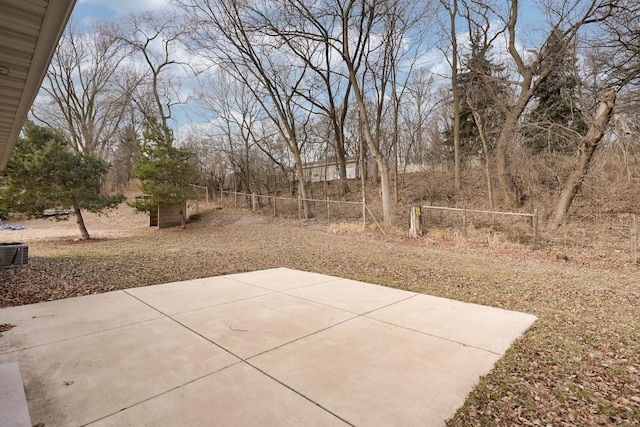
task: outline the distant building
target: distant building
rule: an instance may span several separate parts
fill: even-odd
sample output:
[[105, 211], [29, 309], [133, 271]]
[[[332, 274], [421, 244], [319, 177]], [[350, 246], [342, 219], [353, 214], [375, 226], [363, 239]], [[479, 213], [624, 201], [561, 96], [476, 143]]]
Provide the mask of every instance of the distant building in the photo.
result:
[[[322, 160], [303, 164], [304, 175], [307, 182], [328, 182], [338, 180], [340, 179], [339, 169], [338, 166], [337, 161], [334, 157], [333, 159]], [[347, 179], [355, 179], [360, 177], [360, 173], [358, 160], [355, 158], [346, 159], [346, 175]], [[368, 176], [374, 174], [374, 168], [375, 162], [371, 160], [366, 160]]]
[[[339, 180], [340, 176], [336, 159], [329, 159], [303, 164], [304, 175], [307, 182], [329, 182]], [[449, 169], [449, 165], [445, 162], [440, 164], [417, 164], [399, 165], [399, 174], [431, 171], [429, 172], [444, 172]], [[360, 178], [360, 171], [357, 159], [351, 158], [346, 161], [346, 171], [347, 179], [353, 179]], [[370, 177], [375, 174], [376, 164], [372, 158], [366, 161], [367, 167], [367, 175]], [[468, 167], [476, 167], [478, 162], [469, 162]]]

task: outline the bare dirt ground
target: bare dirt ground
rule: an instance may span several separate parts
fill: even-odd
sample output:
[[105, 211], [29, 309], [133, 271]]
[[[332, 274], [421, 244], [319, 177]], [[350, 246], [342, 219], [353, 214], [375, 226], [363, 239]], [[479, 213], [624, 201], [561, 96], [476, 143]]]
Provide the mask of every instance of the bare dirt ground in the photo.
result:
[[[148, 215], [137, 214], [129, 206], [122, 204], [116, 209], [105, 214], [83, 213], [85, 224], [93, 239], [124, 237], [149, 231], [149, 219]], [[1, 221], [0, 225], [23, 226], [27, 228], [20, 230], [0, 230], [0, 241], [6, 242], [10, 241], [31, 242], [54, 239], [78, 239], [80, 235], [75, 217], [71, 215], [67, 218], [62, 220], [50, 219], [40, 219]]]
[[147, 218], [124, 207], [106, 217], [87, 215], [86, 219], [93, 241], [79, 241], [75, 222], [59, 223], [48, 221], [21, 221], [31, 229], [22, 231], [0, 231], [0, 240], [29, 242], [30, 260], [28, 267], [0, 270], [0, 307], [5, 307], [139, 286], [281, 266], [339, 276], [464, 301], [530, 313], [540, 318], [471, 393], [466, 403], [448, 423], [453, 426], [557, 426], [640, 425], [640, 273], [638, 266], [582, 257], [558, 257], [555, 251], [500, 248], [468, 243], [461, 240], [407, 239], [401, 233], [384, 236], [373, 228], [363, 229], [356, 225], [334, 225], [261, 216], [226, 209], [206, 211], [184, 231], [177, 228], [159, 230], [148, 227]]

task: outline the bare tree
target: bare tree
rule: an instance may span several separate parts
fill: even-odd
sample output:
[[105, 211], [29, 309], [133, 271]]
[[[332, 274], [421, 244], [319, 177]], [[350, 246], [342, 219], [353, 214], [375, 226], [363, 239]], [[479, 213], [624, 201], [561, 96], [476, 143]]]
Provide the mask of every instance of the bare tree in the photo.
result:
[[128, 93], [121, 91], [116, 84], [126, 53], [120, 50], [116, 42], [98, 28], [93, 33], [80, 33], [72, 22], [67, 29], [60, 41], [46, 75], [42, 90], [46, 95], [40, 98], [31, 111], [35, 118], [50, 127], [61, 131], [70, 142], [73, 149], [79, 153], [92, 154], [106, 160], [124, 115]]
[[591, 164], [591, 160], [600, 141], [604, 135], [614, 111], [616, 96], [615, 90], [611, 89], [603, 94], [601, 102], [596, 111], [588, 132], [581, 142], [576, 162], [575, 168], [565, 183], [563, 190], [555, 210], [552, 226], [555, 228], [559, 227], [564, 221], [574, 198], [580, 189], [583, 181], [588, 171]]
[[226, 153], [234, 172], [234, 186], [236, 190], [257, 191], [260, 185], [257, 181], [257, 171], [252, 169], [251, 157], [255, 155], [256, 145], [262, 138], [254, 133], [259, 129], [259, 123], [263, 116], [260, 106], [256, 99], [245, 84], [236, 80], [222, 70], [219, 70], [212, 75], [205, 76], [201, 85], [201, 90], [198, 97], [201, 105], [215, 117], [210, 123], [215, 129], [210, 132], [211, 139], [219, 142], [219, 149]]
[[[348, 1], [325, 0], [321, 2], [298, 1], [290, 2], [301, 17], [303, 24], [296, 27], [293, 36], [330, 46], [333, 60], [338, 61], [349, 83], [358, 112], [362, 138], [365, 142], [368, 150], [375, 160], [380, 174], [384, 222], [389, 225], [392, 220], [392, 203], [388, 153], [381, 144], [380, 126], [389, 84], [391, 80], [393, 67], [397, 67], [400, 47], [399, 42], [412, 25], [417, 22], [416, 16], [424, 16], [421, 8], [414, 3], [397, 0], [379, 1], [353, 0]], [[369, 108], [371, 100], [375, 100], [373, 113]], [[372, 88], [379, 95], [374, 97], [369, 96]]]
[[[429, 17], [429, 3], [397, 1], [390, 1], [386, 12], [380, 19], [380, 28], [374, 37], [383, 39], [379, 51], [366, 56], [366, 69], [371, 72], [371, 84], [375, 89], [375, 136], [380, 147], [386, 150], [385, 156], [391, 160], [391, 165], [394, 176], [394, 201], [398, 202], [398, 151], [400, 128], [400, 107], [409, 93], [408, 85], [416, 64], [423, 57], [423, 52], [428, 51], [429, 47], [427, 43], [427, 29], [431, 21]], [[388, 127], [383, 131], [385, 123]]]
[[187, 100], [181, 92], [185, 71], [192, 71], [187, 61], [181, 60], [179, 55], [184, 51], [181, 40], [189, 33], [188, 22], [182, 19], [179, 14], [165, 11], [161, 12], [146, 11], [132, 14], [119, 23], [104, 23], [104, 29], [117, 43], [118, 48], [128, 51], [135, 58], [141, 60], [142, 67], [137, 72], [139, 76], [139, 81], [132, 96], [139, 110], [145, 117], [147, 121], [151, 121], [153, 117], [157, 118], [163, 127], [169, 128], [169, 121], [173, 116], [173, 110], [176, 105], [184, 104]]
[[490, 169], [491, 159], [489, 153], [489, 149], [486, 134], [484, 122], [482, 117], [476, 106], [476, 102], [472, 98], [471, 91], [466, 91], [466, 102], [471, 110], [478, 133], [480, 139], [482, 144], [482, 148], [485, 164], [485, 177], [487, 186], [489, 205], [491, 210], [495, 210], [494, 206], [493, 189], [491, 179], [491, 167]]
[[408, 94], [401, 110], [403, 124], [405, 131], [405, 145], [404, 152], [401, 151], [404, 162], [403, 168], [406, 168], [407, 164], [411, 163], [422, 164], [426, 162], [427, 143], [428, 139], [425, 135], [429, 120], [435, 111], [441, 105], [435, 100], [434, 85], [434, 75], [429, 72], [425, 67], [417, 70], [412, 74], [411, 79], [407, 86], [408, 90]]
[[441, 24], [444, 28], [448, 28], [448, 38], [445, 39], [445, 46], [450, 45], [450, 52], [446, 52], [449, 49], [442, 49], [446, 51], [445, 57], [451, 68], [451, 85], [453, 116], [453, 125], [452, 132], [454, 152], [454, 184], [456, 192], [461, 190], [461, 164], [460, 123], [460, 96], [458, 80], [459, 66], [458, 67], [459, 59], [458, 36], [457, 20], [460, 15], [458, 0], [439, 0], [446, 13], [447, 22]]
[[640, 3], [634, 0], [619, 0], [611, 4], [612, 12], [608, 19], [601, 21], [600, 32], [588, 42], [597, 49], [599, 64], [610, 80], [609, 84], [613, 85], [619, 90], [626, 88], [637, 90], [640, 85], [640, 63], [637, 58], [640, 53]]
[[[347, 113], [347, 102], [352, 95], [359, 112], [363, 138], [380, 171], [385, 223], [392, 221], [392, 204], [389, 174], [389, 153], [381, 145], [379, 127], [389, 87], [406, 45], [406, 33], [414, 29], [424, 16], [424, 4], [401, 0], [353, 0], [345, 2], [336, 0], [311, 1], [307, 0], [265, 1], [255, 5], [237, 0], [229, 2], [178, 0], [199, 26], [197, 39], [193, 41], [195, 47], [209, 56], [213, 63], [226, 69], [251, 89], [287, 143], [293, 156], [301, 193], [305, 193], [302, 154], [305, 136], [304, 125], [315, 112], [323, 112], [332, 122], [336, 153], [344, 170], [344, 123]], [[377, 114], [373, 117], [367, 107], [373, 99]], [[378, 89], [378, 96], [372, 96], [374, 87]], [[247, 81], [247, 76], [253, 76], [254, 82]], [[346, 177], [346, 169], [340, 174]], [[396, 72], [395, 83], [399, 80]]]
[[213, 192], [223, 190], [230, 164], [225, 150], [219, 145], [225, 145], [215, 143], [207, 133], [198, 132], [196, 129], [192, 129], [184, 139], [182, 145], [196, 155], [192, 160], [198, 172], [196, 179], [197, 183], [205, 187], [208, 193], [210, 188]]
[[300, 95], [308, 69], [307, 65], [295, 60], [295, 56], [286, 54], [283, 47], [265, 31], [262, 9], [283, 7], [278, 3], [267, 2], [260, 5], [260, 10], [255, 9], [248, 3], [238, 0], [208, 0], [202, 1], [182, 0], [179, 2], [197, 26], [198, 34], [192, 41], [195, 48], [212, 63], [222, 67], [248, 88], [262, 107], [264, 113], [275, 127], [281, 139], [285, 142], [291, 153], [299, 192], [303, 200], [304, 213], [306, 218], [312, 215], [307, 201], [308, 197], [304, 174], [302, 153], [305, 141], [304, 125], [309, 121], [310, 110], [302, 106], [303, 102]]
[[[506, 105], [490, 83], [491, 76], [482, 74], [488, 94], [500, 108], [504, 117], [496, 145], [496, 165], [499, 180], [504, 193], [505, 205], [514, 206], [521, 204], [523, 199], [510, 166], [509, 150], [513, 145], [520, 118], [526, 110], [536, 91], [563, 58], [570, 44], [584, 27], [593, 23], [601, 22], [611, 16], [613, 0], [563, 0], [558, 2], [550, 0], [543, 5], [548, 19], [548, 27], [545, 42], [553, 39], [549, 36], [554, 32], [561, 34], [562, 45], [554, 44], [553, 48], [545, 44], [528, 55], [522, 51], [517, 41], [520, 31], [519, 22], [520, 0], [507, 0], [505, 9], [501, 10], [495, 5], [475, 3], [468, 17], [472, 31], [482, 35], [485, 52], [502, 40], [506, 40], [506, 49], [513, 69], [514, 77], [509, 82], [513, 87], [514, 98], [512, 103]], [[494, 30], [492, 25], [498, 19], [502, 25]]]
[[[344, 78], [344, 70], [339, 61], [335, 61], [335, 53], [330, 42], [329, 34], [332, 30], [320, 16], [315, 14], [304, 1], [294, 0], [286, 0], [286, 13], [279, 7], [256, 12], [261, 18], [268, 35], [286, 45], [289, 51], [311, 71], [299, 93], [319, 114], [326, 117], [331, 128], [330, 138], [338, 167], [342, 194], [346, 194], [349, 190], [346, 173], [345, 125], [352, 88], [350, 80]], [[320, 149], [325, 157], [329, 154], [329, 146]]]

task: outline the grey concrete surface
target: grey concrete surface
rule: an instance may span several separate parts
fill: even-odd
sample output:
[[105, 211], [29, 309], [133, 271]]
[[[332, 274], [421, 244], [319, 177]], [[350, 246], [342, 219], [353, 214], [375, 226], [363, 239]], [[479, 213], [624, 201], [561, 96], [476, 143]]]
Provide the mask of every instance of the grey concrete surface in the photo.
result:
[[0, 364], [0, 426], [15, 427], [32, 427], [25, 395], [23, 383], [20, 372], [19, 364], [15, 362]]
[[286, 425], [439, 426], [452, 416], [482, 375], [487, 374], [512, 343], [536, 320], [532, 315], [464, 303], [313, 273], [282, 268], [145, 287], [0, 310], [0, 322], [16, 325], [0, 337], [0, 363], [19, 362], [32, 422], [53, 426], [197, 426], [208, 425], [281, 426]]

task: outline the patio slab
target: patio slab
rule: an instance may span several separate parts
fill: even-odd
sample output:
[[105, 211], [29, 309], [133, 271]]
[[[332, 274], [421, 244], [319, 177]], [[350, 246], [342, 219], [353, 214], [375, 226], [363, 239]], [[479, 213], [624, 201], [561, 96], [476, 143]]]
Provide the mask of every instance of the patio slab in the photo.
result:
[[140, 301], [134, 299], [122, 292], [111, 292], [102, 294], [73, 298], [23, 306], [7, 308], [0, 310], [0, 323], [8, 323], [17, 326], [0, 338], [0, 354], [12, 351], [39, 346], [112, 329], [162, 317], [162, 314]]
[[[534, 321], [535, 317], [516, 312], [426, 295], [419, 295], [414, 298], [403, 301], [368, 314], [369, 317], [445, 339], [486, 350], [498, 354], [504, 353], [515, 339], [521, 335]], [[491, 330], [491, 334], [486, 333]]]
[[138, 288], [128, 289], [127, 293], [143, 301], [162, 313], [171, 315], [205, 308], [224, 304], [271, 293], [269, 290], [229, 279], [223, 276], [214, 277]]
[[195, 332], [214, 342], [236, 356], [245, 359], [273, 349], [337, 324], [354, 317], [353, 314], [283, 294], [274, 293], [272, 294], [202, 310], [176, 315], [175, 319]]
[[465, 346], [385, 323], [360, 317], [250, 360], [250, 363], [324, 407], [340, 415], [352, 425], [363, 426], [439, 426], [460, 407], [481, 374], [488, 372], [500, 356], [492, 353]]
[[34, 424], [42, 423], [46, 426], [80, 426], [113, 414], [234, 364], [240, 360], [167, 318], [162, 318], [80, 337], [0, 355], [0, 363], [18, 360], [23, 378], [31, 419]]
[[440, 426], [456, 411], [481, 376], [487, 374], [509, 345], [535, 321], [534, 316], [454, 301], [313, 273], [281, 268], [134, 289], [0, 310], [0, 322], [16, 325], [0, 337], [0, 364], [19, 362], [32, 422], [60, 426], [152, 425], [156, 426], [247, 425], [273, 426], [290, 425], [419, 425]]
[[336, 280], [285, 291], [285, 293], [319, 303], [358, 314], [362, 314], [385, 307], [406, 299], [411, 298], [417, 294], [410, 292], [347, 279]]
[[332, 414], [286, 387], [246, 364], [238, 364], [221, 371], [165, 393], [157, 398], [147, 401], [92, 424], [91, 427], [154, 426], [296, 426], [340, 427], [348, 425]]
[[284, 268], [277, 268], [273, 269], [227, 275], [225, 277], [245, 283], [258, 286], [276, 291], [291, 289], [338, 280], [338, 278], [321, 274], [301, 271]]

